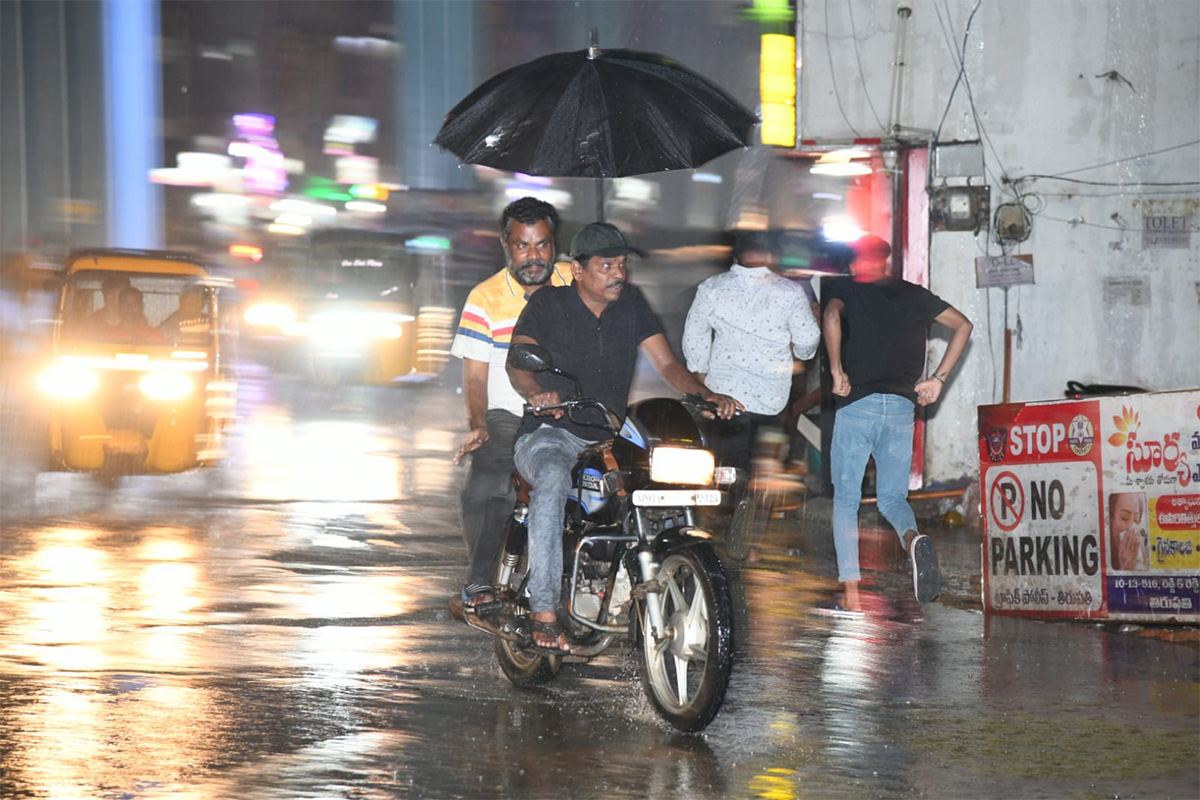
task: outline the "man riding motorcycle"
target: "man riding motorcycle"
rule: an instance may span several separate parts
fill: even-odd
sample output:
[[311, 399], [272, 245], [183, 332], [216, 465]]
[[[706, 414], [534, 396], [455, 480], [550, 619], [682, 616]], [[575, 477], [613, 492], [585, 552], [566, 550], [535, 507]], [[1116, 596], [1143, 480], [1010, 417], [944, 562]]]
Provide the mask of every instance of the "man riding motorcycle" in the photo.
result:
[[[555, 364], [579, 377], [582, 394], [599, 399], [619, 416], [624, 416], [639, 348], [648, 357], [663, 379], [680, 393], [698, 394], [717, 406], [717, 415], [728, 420], [742, 405], [726, 395], [712, 393], [675, 358], [660, 323], [638, 288], [626, 284], [626, 262], [629, 254], [638, 254], [614, 225], [597, 221], [582, 228], [571, 244], [573, 285], [545, 288], [532, 297], [518, 320], [511, 343], [538, 344], [552, 354]], [[603, 429], [570, 421], [560, 409], [543, 409], [562, 401], [571, 384], [552, 374], [537, 375], [509, 364], [507, 368], [512, 385], [531, 407], [523, 417], [514, 452], [515, 465], [532, 487], [529, 512], [530, 600], [533, 646], [553, 652], [569, 652], [570, 645], [558, 618], [561, 591], [563, 510], [570, 488], [570, 471], [581, 448], [608, 435]]]

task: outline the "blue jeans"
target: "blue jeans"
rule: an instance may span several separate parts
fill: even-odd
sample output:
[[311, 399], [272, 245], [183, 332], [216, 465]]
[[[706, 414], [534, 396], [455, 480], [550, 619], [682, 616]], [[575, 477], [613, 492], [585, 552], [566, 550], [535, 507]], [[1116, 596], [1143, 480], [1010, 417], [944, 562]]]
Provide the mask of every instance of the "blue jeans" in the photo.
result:
[[868, 457], [874, 457], [876, 468], [876, 491], [879, 511], [902, 539], [907, 530], [917, 530], [915, 515], [907, 500], [909, 477], [913, 454], [914, 404], [906, 398], [890, 394], [872, 394], [837, 410], [831, 446], [831, 476], [834, 487], [833, 530], [838, 566], [838, 580], [844, 582], [860, 580], [858, 514], [862, 492], [862, 484]]
[[528, 526], [530, 608], [532, 612], [557, 611], [562, 589], [564, 508], [571, 489], [571, 471], [578, 457], [590, 442], [563, 429], [544, 424], [536, 430], [519, 438], [514, 449], [514, 461], [519, 472], [531, 485]]

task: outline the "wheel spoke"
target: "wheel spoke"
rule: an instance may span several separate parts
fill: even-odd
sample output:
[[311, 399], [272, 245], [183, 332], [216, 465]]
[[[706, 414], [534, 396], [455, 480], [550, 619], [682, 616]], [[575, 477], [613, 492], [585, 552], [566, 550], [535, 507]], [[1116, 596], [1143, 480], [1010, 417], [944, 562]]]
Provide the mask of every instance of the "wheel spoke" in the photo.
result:
[[687, 608], [687, 601], [676, 579], [677, 575], [673, 574], [667, 578], [667, 588], [670, 595], [675, 604], [676, 609], [683, 609]]
[[675, 665], [677, 692], [677, 698], [681, 705], [685, 703], [688, 699], [687, 684], [688, 660], [676, 656], [674, 660]]
[[689, 659], [702, 665], [707, 660], [707, 616], [703, 613], [697, 613], [697, 609], [703, 612], [702, 598], [697, 598], [686, 617], [683, 631], [681, 632]]
[[706, 626], [707, 612], [705, 601], [703, 595], [698, 592], [693, 602], [686, 612], [686, 617], [689, 633], [695, 628], [703, 628]]

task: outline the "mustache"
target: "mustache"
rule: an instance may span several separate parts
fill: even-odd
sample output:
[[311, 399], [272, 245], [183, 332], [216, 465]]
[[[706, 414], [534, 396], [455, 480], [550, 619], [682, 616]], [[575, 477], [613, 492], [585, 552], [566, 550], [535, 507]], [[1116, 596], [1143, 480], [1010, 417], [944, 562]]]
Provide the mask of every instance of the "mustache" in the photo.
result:
[[546, 282], [549, 278], [553, 269], [553, 265], [551, 261], [535, 258], [516, 264], [509, 262], [509, 270], [517, 282], [525, 286], [532, 286]]
[[613, 282], [606, 287], [608, 289], [622, 289], [627, 281], [621, 280]]

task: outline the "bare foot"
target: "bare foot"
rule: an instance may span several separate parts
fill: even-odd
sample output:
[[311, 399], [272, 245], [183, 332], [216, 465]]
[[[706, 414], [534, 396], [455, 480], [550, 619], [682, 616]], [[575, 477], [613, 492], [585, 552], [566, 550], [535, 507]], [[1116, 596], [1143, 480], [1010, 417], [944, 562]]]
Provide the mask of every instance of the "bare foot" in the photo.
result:
[[843, 584], [842, 606], [848, 610], [855, 611], [863, 611], [858, 589], [859, 585], [857, 581], [848, 581]]

